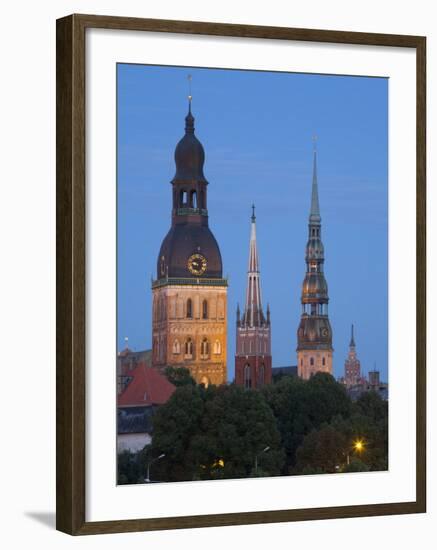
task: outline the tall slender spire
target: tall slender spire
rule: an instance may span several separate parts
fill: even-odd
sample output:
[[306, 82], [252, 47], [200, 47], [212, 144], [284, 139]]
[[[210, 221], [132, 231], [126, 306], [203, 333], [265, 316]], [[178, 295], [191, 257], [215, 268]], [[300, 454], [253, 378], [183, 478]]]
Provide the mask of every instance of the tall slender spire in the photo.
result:
[[314, 140], [313, 161], [313, 169], [311, 201], [308, 229], [308, 239], [306, 247], [306, 272], [302, 287], [301, 301], [302, 305], [302, 313], [298, 331], [298, 373], [300, 377], [307, 379], [316, 372], [320, 371], [332, 373], [332, 331], [328, 317], [328, 286], [323, 272], [324, 266], [324, 248], [321, 237], [321, 221], [318, 192], [317, 169], [317, 153]]
[[262, 307], [259, 260], [257, 246], [255, 205], [252, 205], [251, 225], [250, 238], [246, 298], [243, 312], [241, 318], [239, 306], [237, 309], [235, 369], [235, 383], [246, 388], [257, 388], [265, 384], [271, 383], [272, 375], [271, 336], [270, 309], [267, 304], [267, 316], [265, 317]]
[[248, 324], [251, 326], [259, 326], [263, 324], [265, 319], [262, 309], [260, 277], [258, 250], [257, 250], [256, 227], [255, 205], [252, 205], [251, 228], [248, 268], [247, 281], [246, 302], [243, 317], [243, 323]]
[[321, 219], [320, 212], [318, 191], [317, 170], [317, 151], [314, 145], [313, 158], [313, 168], [312, 191], [311, 202], [310, 219], [310, 223], [320, 223]]
[[354, 331], [354, 326], [352, 323], [351, 328], [351, 338], [349, 346], [352, 348], [353, 347], [355, 348]]

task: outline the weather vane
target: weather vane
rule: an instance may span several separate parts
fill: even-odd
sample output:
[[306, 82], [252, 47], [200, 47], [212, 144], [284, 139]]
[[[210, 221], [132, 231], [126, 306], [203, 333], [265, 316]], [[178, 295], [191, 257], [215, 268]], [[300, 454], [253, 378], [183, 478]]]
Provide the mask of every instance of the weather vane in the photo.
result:
[[188, 92], [189, 90], [188, 98], [191, 105], [192, 97], [192, 93], [191, 86], [192, 76], [190, 73], [187, 78], [188, 80]]

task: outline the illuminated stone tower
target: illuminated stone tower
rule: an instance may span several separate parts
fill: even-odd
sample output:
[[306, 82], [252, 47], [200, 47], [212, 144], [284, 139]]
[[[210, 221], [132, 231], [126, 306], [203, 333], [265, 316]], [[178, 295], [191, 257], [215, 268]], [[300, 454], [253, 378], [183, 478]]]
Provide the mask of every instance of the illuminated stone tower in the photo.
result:
[[246, 300], [244, 312], [241, 319], [239, 306], [237, 310], [236, 343], [235, 370], [235, 384], [250, 388], [255, 388], [271, 382], [272, 374], [271, 341], [271, 330], [269, 306], [267, 306], [267, 315], [264, 316], [261, 297], [260, 272], [256, 236], [256, 226], [255, 207], [252, 206], [251, 229], [247, 283]]
[[346, 386], [350, 387], [361, 383], [362, 381], [361, 377], [360, 362], [357, 357], [354, 336], [354, 327], [352, 324], [351, 333], [351, 340], [350, 340], [348, 356], [345, 362], [345, 371], [344, 382]]
[[161, 369], [167, 366], [187, 367], [197, 383], [221, 385], [227, 381], [226, 360], [227, 308], [227, 281], [222, 274], [222, 261], [218, 244], [208, 225], [207, 194], [207, 181], [203, 173], [204, 150], [194, 131], [194, 118], [191, 111], [191, 96], [189, 96], [189, 109], [185, 121], [185, 134], [177, 145], [175, 152], [176, 173], [172, 181], [172, 220], [171, 227], [162, 243], [157, 260], [157, 278], [152, 283], [153, 300], [152, 345], [152, 365]]
[[306, 272], [302, 287], [301, 301], [302, 305], [302, 313], [297, 335], [298, 339], [297, 354], [299, 376], [304, 379], [308, 379], [315, 373], [320, 371], [332, 374], [333, 364], [332, 331], [328, 316], [328, 287], [323, 273], [324, 261], [324, 249], [321, 237], [321, 220], [319, 204], [317, 174], [317, 153], [314, 147], [312, 193], [309, 221], [309, 234], [306, 249]]

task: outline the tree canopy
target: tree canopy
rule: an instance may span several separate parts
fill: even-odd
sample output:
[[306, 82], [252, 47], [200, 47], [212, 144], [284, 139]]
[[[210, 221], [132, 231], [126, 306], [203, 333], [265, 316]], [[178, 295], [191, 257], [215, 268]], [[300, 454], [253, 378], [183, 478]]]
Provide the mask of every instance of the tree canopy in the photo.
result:
[[152, 443], [139, 453], [124, 453], [119, 456], [118, 483], [143, 482], [148, 463], [153, 481], [180, 481], [202, 479], [241, 478], [253, 476], [267, 476], [381, 470], [388, 468], [388, 406], [375, 391], [366, 392], [355, 402], [351, 401], [344, 387], [328, 374], [318, 373], [307, 381], [286, 375], [275, 383], [265, 386], [260, 390], [247, 390], [235, 385], [206, 387], [194, 383], [187, 369], [168, 370], [167, 377], [178, 387], [167, 403], [159, 408], [153, 418]]

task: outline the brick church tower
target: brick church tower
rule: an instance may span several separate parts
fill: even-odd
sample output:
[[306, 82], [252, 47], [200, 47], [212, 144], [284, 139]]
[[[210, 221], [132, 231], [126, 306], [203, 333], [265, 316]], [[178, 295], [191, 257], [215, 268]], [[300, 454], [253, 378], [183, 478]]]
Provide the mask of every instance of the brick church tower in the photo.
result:
[[309, 234], [306, 249], [306, 272], [302, 287], [301, 301], [302, 305], [302, 311], [301, 318], [297, 333], [298, 343], [297, 349], [298, 375], [304, 379], [308, 379], [315, 373], [320, 371], [332, 374], [333, 364], [332, 331], [328, 316], [328, 288], [324, 273], [324, 249], [321, 237], [321, 220], [319, 204], [317, 174], [317, 157], [316, 150], [314, 147], [313, 168], [312, 193], [309, 221]]
[[360, 361], [357, 356], [354, 335], [354, 325], [352, 325], [351, 332], [351, 338], [349, 346], [349, 350], [347, 359], [345, 361], [345, 371], [344, 382], [347, 387], [350, 387], [359, 384], [363, 382], [361, 375]]
[[176, 146], [175, 153], [176, 173], [172, 181], [172, 207], [171, 228], [162, 242], [157, 261], [157, 278], [152, 283], [153, 300], [152, 339], [152, 366], [159, 368], [170, 366], [188, 368], [197, 383], [220, 385], [227, 381], [226, 359], [227, 333], [227, 281], [222, 274], [222, 260], [219, 247], [208, 223], [207, 196], [207, 181], [203, 172], [204, 148], [195, 135], [190, 95], [188, 113], [185, 119], [185, 134]]
[[264, 316], [261, 297], [260, 275], [256, 236], [256, 226], [255, 207], [252, 206], [251, 229], [246, 299], [244, 312], [241, 318], [239, 307], [237, 309], [236, 344], [235, 369], [235, 384], [250, 388], [254, 388], [271, 383], [272, 375], [271, 336], [270, 311], [267, 305], [267, 315]]

